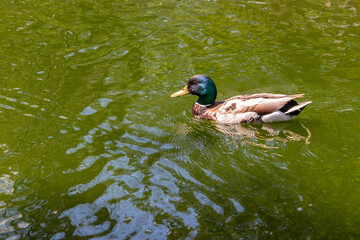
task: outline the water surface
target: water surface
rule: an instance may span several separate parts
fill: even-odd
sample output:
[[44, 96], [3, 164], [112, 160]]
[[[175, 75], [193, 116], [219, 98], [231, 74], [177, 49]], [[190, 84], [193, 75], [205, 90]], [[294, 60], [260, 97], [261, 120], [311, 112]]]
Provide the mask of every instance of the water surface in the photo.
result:
[[[0, 71], [0, 239], [309, 239], [359, 239], [360, 206], [359, 120], [360, 32], [359, 4], [355, 1], [266, 1], [81, 1], [0, 1], [0, 49], [2, 53]], [[217, 83], [219, 100], [239, 94], [266, 92], [289, 94], [306, 93], [305, 101], [314, 101], [297, 119], [288, 122], [263, 125], [236, 125], [228, 126], [193, 119], [189, 108], [196, 99], [193, 95], [171, 100], [168, 95], [183, 87], [190, 76], [201, 73], [210, 75]]]

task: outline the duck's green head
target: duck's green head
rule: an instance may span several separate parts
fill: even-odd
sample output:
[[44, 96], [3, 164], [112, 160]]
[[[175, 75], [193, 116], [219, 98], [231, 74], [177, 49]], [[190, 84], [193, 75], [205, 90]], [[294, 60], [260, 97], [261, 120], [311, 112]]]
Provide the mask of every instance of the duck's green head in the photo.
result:
[[181, 90], [171, 95], [171, 97], [177, 97], [191, 93], [190, 94], [196, 95], [200, 98], [196, 101], [200, 104], [204, 105], [213, 104], [215, 101], [217, 94], [216, 86], [215, 85], [211, 78], [205, 75], [193, 75], [189, 80], [186, 86]]

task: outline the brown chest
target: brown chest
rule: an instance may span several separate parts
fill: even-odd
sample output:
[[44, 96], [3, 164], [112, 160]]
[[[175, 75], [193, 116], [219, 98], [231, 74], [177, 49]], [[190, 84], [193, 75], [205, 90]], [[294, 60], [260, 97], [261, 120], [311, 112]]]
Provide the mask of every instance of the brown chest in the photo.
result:
[[[199, 103], [194, 103], [193, 107], [192, 108], [192, 114], [197, 118], [202, 119], [200, 118], [207, 119], [216, 120], [216, 111], [214, 111], [214, 105], [210, 106], [206, 106], [198, 104]], [[217, 110], [217, 107], [216, 108]]]

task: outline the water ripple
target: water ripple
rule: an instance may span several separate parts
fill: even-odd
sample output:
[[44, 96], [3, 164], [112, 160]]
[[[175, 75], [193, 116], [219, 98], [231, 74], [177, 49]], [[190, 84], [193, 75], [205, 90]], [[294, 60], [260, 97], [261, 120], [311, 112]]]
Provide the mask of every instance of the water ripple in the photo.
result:
[[[357, 60], [359, 56], [357, 8], [352, 1], [317, 3], [307, 1], [263, 2], [262, 1], [104, 1], [54, 2], [26, 1], [16, 4], [10, 1], [2, 4], [5, 34], [0, 44], [3, 56], [0, 95], [0, 161], [0, 226], [1, 238], [14, 239], [112, 239], [255, 239], [340, 238], [356, 236], [359, 211], [356, 184], [359, 180], [358, 142], [356, 119], [358, 97], [357, 82], [359, 74]], [[213, 122], [193, 119], [190, 109], [195, 98], [191, 96], [174, 100], [169, 98], [170, 92], [184, 85], [189, 76], [203, 72], [215, 78], [221, 99], [236, 94], [262, 91], [283, 93], [305, 92], [314, 103], [300, 118], [287, 123], [256, 125], [220, 125]]]

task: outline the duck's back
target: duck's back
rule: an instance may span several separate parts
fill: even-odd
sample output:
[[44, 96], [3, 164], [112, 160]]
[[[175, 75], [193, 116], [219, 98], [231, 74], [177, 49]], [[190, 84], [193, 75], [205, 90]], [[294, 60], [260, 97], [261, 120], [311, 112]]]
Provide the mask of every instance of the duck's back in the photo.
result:
[[[298, 103], [292, 99], [296, 98], [303, 97], [303, 94], [290, 95], [259, 93], [260, 94], [241, 95], [235, 96], [217, 104], [215, 107], [203, 109], [204, 113], [203, 114], [208, 119], [212, 119], [224, 124], [243, 123], [248, 123], [270, 119], [276, 119], [273, 121], [280, 121], [289, 120], [295, 116], [288, 116], [284, 113], [292, 107], [297, 105]], [[266, 118], [262, 118], [266, 116]]]

